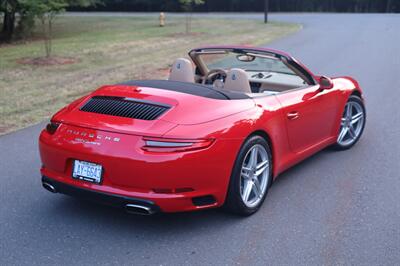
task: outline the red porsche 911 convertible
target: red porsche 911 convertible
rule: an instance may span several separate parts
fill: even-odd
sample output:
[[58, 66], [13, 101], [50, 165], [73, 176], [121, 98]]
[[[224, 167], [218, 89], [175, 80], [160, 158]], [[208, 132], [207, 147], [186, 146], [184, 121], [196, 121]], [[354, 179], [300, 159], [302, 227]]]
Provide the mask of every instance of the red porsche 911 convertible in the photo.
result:
[[360, 87], [354, 79], [347, 77], [330, 78], [323, 76], [317, 76], [288, 54], [270, 49], [240, 46], [214, 46], [194, 49], [189, 52], [190, 59], [180, 58], [173, 63], [168, 80], [140, 80], [105, 86], [73, 102], [55, 114], [40, 136], [39, 145], [42, 164], [41, 172], [43, 185], [47, 190], [85, 198], [99, 202], [121, 207], [132, 213], [147, 214], [196, 210], [223, 206], [232, 212], [243, 215], [249, 215], [257, 211], [263, 203], [273, 179], [286, 169], [324, 148], [330, 146], [342, 151], [352, 147], [362, 135], [366, 119], [363, 95]]

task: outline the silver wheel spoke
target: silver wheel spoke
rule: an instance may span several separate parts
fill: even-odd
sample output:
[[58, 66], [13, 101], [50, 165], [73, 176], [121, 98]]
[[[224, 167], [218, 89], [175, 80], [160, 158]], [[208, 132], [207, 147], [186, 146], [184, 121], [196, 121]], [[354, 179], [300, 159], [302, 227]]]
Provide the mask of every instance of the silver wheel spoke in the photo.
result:
[[346, 118], [341, 118], [341, 126], [344, 126], [346, 122]]
[[351, 120], [351, 124], [353, 125], [359, 121], [363, 116], [363, 113], [361, 112], [359, 113], [355, 114], [357, 115], [352, 116]]
[[352, 103], [348, 103], [346, 114], [347, 119], [348, 118], [351, 118], [352, 116]]
[[266, 160], [262, 162], [257, 165], [256, 169], [255, 176], [259, 176], [261, 174], [266, 170], [269, 165], [268, 160]]
[[268, 160], [266, 160], [262, 162], [257, 165], [256, 169], [260, 169], [264, 167], [264, 166], [268, 166]]
[[340, 132], [338, 139], [339, 142], [343, 141], [343, 140], [346, 135], [348, 131], [348, 127], [343, 127]]
[[256, 166], [257, 162], [258, 148], [256, 147], [255, 146], [251, 152], [249, 161], [248, 166], [248, 167], [253, 168]]
[[256, 169], [255, 176], [258, 177], [260, 175], [267, 169], [268, 165], [266, 165], [261, 168], [257, 170]]
[[263, 195], [262, 194], [261, 186], [258, 179], [255, 179], [253, 182], [253, 191], [257, 198], [259, 198]]
[[253, 185], [252, 181], [248, 180], [249, 181], [245, 181], [244, 187], [243, 189], [243, 193], [242, 195], [243, 199], [245, 202], [249, 200], [249, 197], [252, 190]]
[[349, 126], [348, 130], [349, 134], [353, 139], [356, 138], [356, 135], [354, 130], [352, 126]]

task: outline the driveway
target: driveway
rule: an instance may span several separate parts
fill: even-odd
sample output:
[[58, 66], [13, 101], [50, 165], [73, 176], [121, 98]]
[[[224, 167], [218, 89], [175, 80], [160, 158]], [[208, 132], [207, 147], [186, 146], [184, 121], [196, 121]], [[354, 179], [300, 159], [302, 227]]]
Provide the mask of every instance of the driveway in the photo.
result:
[[[304, 29], [295, 34], [268, 45], [286, 51], [294, 55], [316, 73], [333, 76], [348, 75], [355, 77], [360, 83], [365, 92], [367, 107], [367, 124], [363, 138], [353, 149], [343, 152], [324, 150], [282, 174], [273, 185], [263, 206], [257, 214], [247, 218], [241, 218], [229, 215], [217, 210], [147, 217], [128, 215], [119, 210], [49, 193], [41, 187], [39, 171], [40, 163], [37, 147], [37, 137], [44, 124], [31, 127], [0, 138], [0, 224], [0, 265], [104, 265], [230, 265], [234, 264], [251, 265], [297, 265], [314, 264], [399, 265], [400, 261], [400, 67], [400, 15], [284, 14], [272, 14], [270, 19], [303, 23]], [[261, 14], [221, 15], [236, 18], [263, 19]]]

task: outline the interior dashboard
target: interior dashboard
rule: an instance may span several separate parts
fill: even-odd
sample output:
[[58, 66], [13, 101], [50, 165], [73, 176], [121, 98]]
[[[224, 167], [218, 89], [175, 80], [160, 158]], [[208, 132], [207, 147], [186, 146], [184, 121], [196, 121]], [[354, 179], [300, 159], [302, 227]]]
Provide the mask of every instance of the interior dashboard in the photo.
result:
[[276, 92], [277, 93], [284, 91], [293, 89], [305, 86], [307, 83], [303, 79], [296, 75], [292, 74], [283, 73], [275, 72], [268, 72], [252, 71], [246, 70], [247, 75], [249, 80], [252, 93], [261, 93], [265, 92], [272, 93]]

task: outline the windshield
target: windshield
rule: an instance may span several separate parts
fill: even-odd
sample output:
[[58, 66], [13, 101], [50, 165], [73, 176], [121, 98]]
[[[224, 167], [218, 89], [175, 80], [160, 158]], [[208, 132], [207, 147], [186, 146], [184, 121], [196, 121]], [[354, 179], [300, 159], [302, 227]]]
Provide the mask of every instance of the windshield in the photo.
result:
[[221, 68], [227, 70], [233, 68], [239, 68], [247, 71], [264, 72], [274, 72], [295, 75], [297, 75], [289, 68], [280, 60], [276, 58], [268, 57], [253, 56], [251, 60], [247, 58], [249, 60], [239, 60], [243, 54], [236, 53], [230, 52], [225, 53], [207, 54], [201, 54], [200, 57], [210, 71], [212, 69]]

